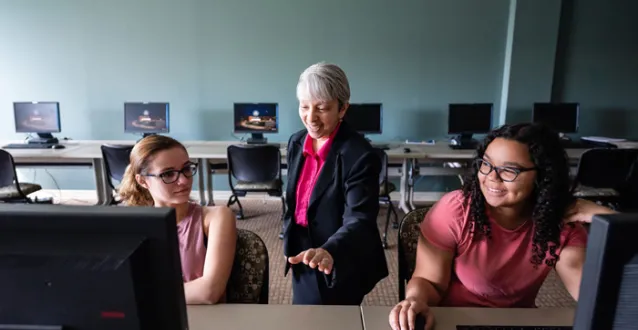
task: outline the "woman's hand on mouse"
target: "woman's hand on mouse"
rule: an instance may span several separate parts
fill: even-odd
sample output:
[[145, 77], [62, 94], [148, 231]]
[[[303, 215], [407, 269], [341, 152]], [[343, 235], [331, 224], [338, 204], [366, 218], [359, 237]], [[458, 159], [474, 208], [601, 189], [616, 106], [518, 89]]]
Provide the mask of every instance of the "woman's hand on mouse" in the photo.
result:
[[389, 321], [390, 327], [394, 330], [423, 330], [421, 329], [415, 329], [415, 322], [417, 314], [423, 314], [426, 318], [426, 325], [425, 330], [433, 330], [434, 320], [433, 314], [429, 312], [429, 308], [426, 303], [417, 300], [413, 298], [408, 297], [395, 306], [391, 311], [389, 315]]

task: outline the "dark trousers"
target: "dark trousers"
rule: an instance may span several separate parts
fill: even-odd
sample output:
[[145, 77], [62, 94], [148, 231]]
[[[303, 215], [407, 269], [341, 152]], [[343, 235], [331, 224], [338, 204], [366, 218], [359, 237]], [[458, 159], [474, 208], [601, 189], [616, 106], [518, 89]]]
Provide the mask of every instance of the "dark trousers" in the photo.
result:
[[[353, 288], [344, 287], [340, 287], [327, 288], [326, 275], [302, 263], [296, 265], [292, 265], [292, 290], [293, 296], [292, 303], [296, 305], [360, 305], [363, 299], [363, 295], [353, 294]], [[313, 248], [307, 229], [292, 223], [293, 227], [289, 238], [291, 243], [297, 253]]]

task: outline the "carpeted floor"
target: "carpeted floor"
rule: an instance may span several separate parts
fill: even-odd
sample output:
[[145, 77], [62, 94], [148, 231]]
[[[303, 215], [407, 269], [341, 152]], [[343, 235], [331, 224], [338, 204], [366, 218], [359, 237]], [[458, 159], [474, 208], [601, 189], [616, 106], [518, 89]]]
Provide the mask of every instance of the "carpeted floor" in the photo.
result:
[[[250, 230], [261, 236], [268, 248], [270, 260], [270, 271], [269, 304], [290, 304], [292, 299], [291, 292], [291, 276], [283, 277], [284, 261], [282, 250], [282, 242], [278, 237], [281, 227], [281, 205], [279, 201], [269, 200], [249, 199], [241, 201], [244, 207], [245, 220], [237, 220], [237, 227]], [[389, 226], [389, 245], [386, 254], [390, 275], [379, 283], [371, 293], [364, 300], [363, 305], [375, 305], [390, 306], [398, 303], [398, 275], [397, 246], [397, 230]], [[537, 296], [536, 303], [539, 307], [574, 307], [575, 303], [562, 284], [556, 273], [552, 271]], [[60, 194], [55, 202], [61, 200], [63, 204], [94, 204], [94, 200], [70, 195], [65, 197]], [[379, 231], [383, 232], [387, 207], [382, 206], [378, 219]], [[217, 201], [218, 205], [225, 205], [225, 201]], [[403, 218], [403, 213], [399, 211], [399, 219]]]
[[[270, 295], [269, 304], [291, 304], [291, 276], [283, 277], [284, 263], [282, 248], [282, 242], [278, 237], [281, 227], [281, 203], [274, 201], [247, 200], [242, 202], [246, 219], [237, 221], [238, 228], [247, 229], [257, 233], [265, 242], [268, 248], [270, 256]], [[375, 288], [364, 300], [364, 305], [395, 305], [398, 301], [398, 286], [397, 235], [397, 230], [389, 226], [389, 245], [386, 254], [390, 275], [378, 284]], [[574, 307], [575, 303], [560, 281], [555, 272], [551, 272], [537, 298], [536, 302], [539, 307]], [[382, 206], [378, 219], [378, 224], [381, 234], [385, 223], [386, 207]], [[399, 211], [400, 219], [404, 215]]]

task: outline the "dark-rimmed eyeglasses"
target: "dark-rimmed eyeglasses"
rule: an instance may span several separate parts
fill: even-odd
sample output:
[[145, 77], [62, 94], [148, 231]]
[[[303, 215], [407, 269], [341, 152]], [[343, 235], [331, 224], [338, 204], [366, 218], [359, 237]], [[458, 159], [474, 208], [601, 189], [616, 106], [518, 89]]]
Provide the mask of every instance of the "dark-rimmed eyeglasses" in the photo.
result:
[[510, 182], [514, 181], [518, 177], [520, 173], [535, 170], [537, 169], [535, 167], [529, 168], [516, 167], [506, 166], [495, 166], [483, 159], [475, 159], [475, 165], [479, 172], [484, 175], [489, 175], [492, 171], [496, 171], [497, 176], [504, 182]]
[[144, 176], [161, 178], [164, 183], [169, 184], [176, 182], [179, 178], [181, 174], [188, 178], [193, 177], [197, 172], [198, 164], [190, 163], [184, 167], [180, 170], [169, 170], [162, 172], [158, 174], [144, 174]]

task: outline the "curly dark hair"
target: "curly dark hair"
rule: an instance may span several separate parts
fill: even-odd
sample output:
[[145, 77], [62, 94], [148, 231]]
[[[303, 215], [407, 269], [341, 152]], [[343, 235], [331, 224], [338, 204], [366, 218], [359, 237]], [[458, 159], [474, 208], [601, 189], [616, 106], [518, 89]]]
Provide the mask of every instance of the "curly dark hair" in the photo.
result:
[[[536, 267], [544, 262], [547, 266], [554, 267], [559, 258], [556, 252], [559, 242], [563, 216], [574, 199], [570, 191], [569, 164], [567, 155], [560, 143], [559, 135], [547, 127], [541, 124], [526, 124], [505, 125], [491, 131], [478, 148], [476, 157], [473, 163], [482, 158], [488, 145], [496, 138], [502, 138], [519, 142], [527, 145], [531, 159], [535, 166], [537, 172], [535, 186], [531, 198], [534, 202], [533, 210], [531, 215], [535, 225], [531, 261]], [[491, 238], [491, 230], [486, 211], [486, 202], [480, 188], [478, 177], [478, 167], [474, 165], [466, 177], [462, 188], [465, 202], [470, 208], [470, 218], [475, 239]]]

